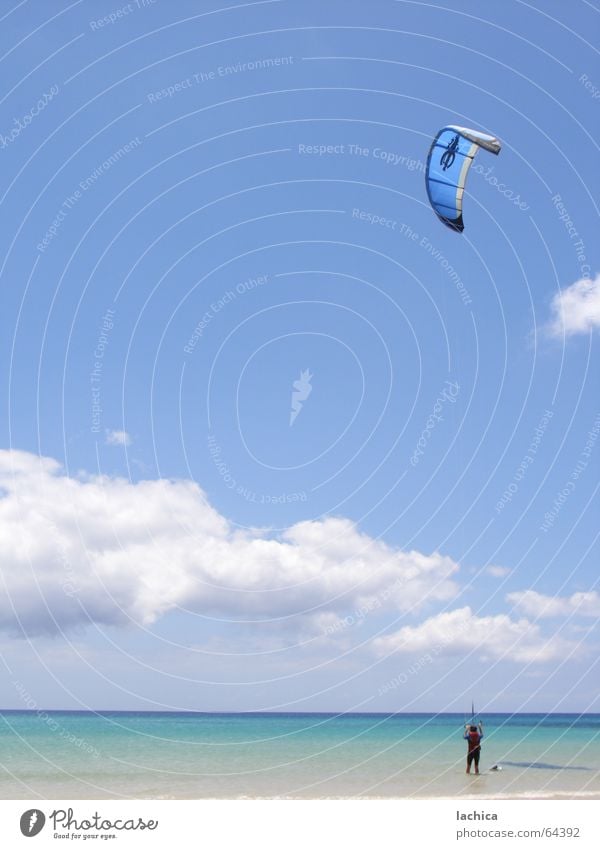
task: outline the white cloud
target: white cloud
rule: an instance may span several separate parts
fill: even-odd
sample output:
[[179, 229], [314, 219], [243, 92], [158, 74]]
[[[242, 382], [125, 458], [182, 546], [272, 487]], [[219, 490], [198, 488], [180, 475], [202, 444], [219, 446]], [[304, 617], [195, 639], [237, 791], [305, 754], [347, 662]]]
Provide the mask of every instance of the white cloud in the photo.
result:
[[554, 597], [544, 595], [532, 590], [514, 592], [507, 595], [507, 600], [524, 613], [537, 618], [543, 618], [563, 616], [574, 614], [581, 616], [600, 617], [600, 595], [597, 591], [577, 592], [568, 597], [558, 596]]
[[130, 436], [126, 431], [118, 430], [106, 430], [106, 437], [105, 441], [107, 445], [114, 446], [128, 446], [132, 444], [132, 440]]
[[486, 570], [487, 573], [493, 577], [497, 578], [501, 578], [505, 577], [510, 574], [511, 570], [510, 568], [501, 566], [494, 565], [490, 565]]
[[503, 658], [519, 662], [542, 662], [562, 658], [572, 647], [569, 642], [555, 635], [545, 639], [539, 627], [525, 619], [515, 621], [505, 614], [477, 617], [468, 606], [432, 617], [416, 627], [407, 626], [388, 636], [374, 640], [373, 648], [381, 655], [393, 653], [448, 655], [474, 652], [474, 656], [485, 661]]
[[593, 279], [583, 278], [577, 281], [554, 296], [551, 305], [553, 316], [550, 326], [551, 333], [556, 336], [586, 333], [595, 328], [600, 328], [600, 273]]
[[50, 633], [88, 623], [123, 624], [132, 620], [146, 624], [179, 607], [209, 615], [215, 613], [242, 619], [288, 617], [322, 631], [323, 618], [343, 617], [348, 610], [413, 610], [430, 601], [448, 600], [458, 592], [452, 578], [459, 568], [448, 556], [400, 551], [359, 532], [351, 521], [341, 518], [300, 522], [276, 539], [266, 531], [239, 532], [209, 504], [200, 488], [193, 481], [148, 480], [137, 483], [106, 476], [65, 477], [58, 462], [21, 451], [0, 451], [0, 627], [12, 633]]

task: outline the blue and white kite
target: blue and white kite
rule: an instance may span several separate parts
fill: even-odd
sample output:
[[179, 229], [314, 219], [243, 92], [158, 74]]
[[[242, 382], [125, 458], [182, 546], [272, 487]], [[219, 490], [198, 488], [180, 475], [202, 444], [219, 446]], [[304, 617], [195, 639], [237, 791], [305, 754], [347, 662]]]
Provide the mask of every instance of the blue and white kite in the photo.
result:
[[450, 125], [438, 131], [430, 149], [426, 169], [426, 184], [429, 200], [434, 210], [442, 222], [455, 231], [462, 232], [464, 228], [462, 213], [462, 207], [464, 188], [468, 171], [479, 147], [497, 155], [501, 149], [501, 143], [494, 137], [471, 129]]

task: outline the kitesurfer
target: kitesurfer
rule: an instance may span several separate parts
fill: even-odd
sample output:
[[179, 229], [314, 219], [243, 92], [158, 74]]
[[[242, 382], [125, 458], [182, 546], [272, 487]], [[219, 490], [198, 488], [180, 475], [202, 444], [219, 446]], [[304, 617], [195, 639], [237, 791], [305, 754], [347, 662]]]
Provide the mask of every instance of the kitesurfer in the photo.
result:
[[479, 764], [481, 749], [480, 742], [484, 735], [482, 722], [477, 725], [473, 724], [465, 726], [464, 739], [468, 741], [468, 747], [466, 773], [470, 774], [471, 768], [471, 764], [474, 763], [475, 770], [475, 774], [479, 774]]

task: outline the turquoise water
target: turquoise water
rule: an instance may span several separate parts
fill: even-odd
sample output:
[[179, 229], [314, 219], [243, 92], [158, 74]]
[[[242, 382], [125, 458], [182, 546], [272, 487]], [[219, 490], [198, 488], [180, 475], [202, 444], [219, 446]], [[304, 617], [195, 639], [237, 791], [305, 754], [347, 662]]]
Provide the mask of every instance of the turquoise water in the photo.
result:
[[[0, 798], [90, 798], [405, 797], [511, 797], [600, 796], [600, 715], [489, 714], [483, 717], [486, 734], [482, 748], [481, 776], [465, 775], [465, 744], [462, 739], [463, 714], [240, 714], [4, 711], [0, 713]], [[502, 771], [488, 771], [493, 764], [501, 764]]]

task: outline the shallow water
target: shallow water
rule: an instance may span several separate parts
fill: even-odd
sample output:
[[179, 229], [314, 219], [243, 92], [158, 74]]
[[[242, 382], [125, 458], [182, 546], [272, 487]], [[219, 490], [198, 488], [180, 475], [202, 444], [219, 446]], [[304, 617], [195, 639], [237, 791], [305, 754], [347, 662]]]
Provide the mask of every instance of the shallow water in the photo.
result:
[[[217, 714], [106, 712], [101, 713], [0, 711], [0, 798], [74, 798], [361, 797], [505, 797], [600, 796], [600, 715], [491, 714], [484, 717], [486, 735], [482, 745], [481, 776], [465, 776], [465, 749], [462, 714]], [[501, 764], [502, 771], [489, 771], [493, 764]]]

